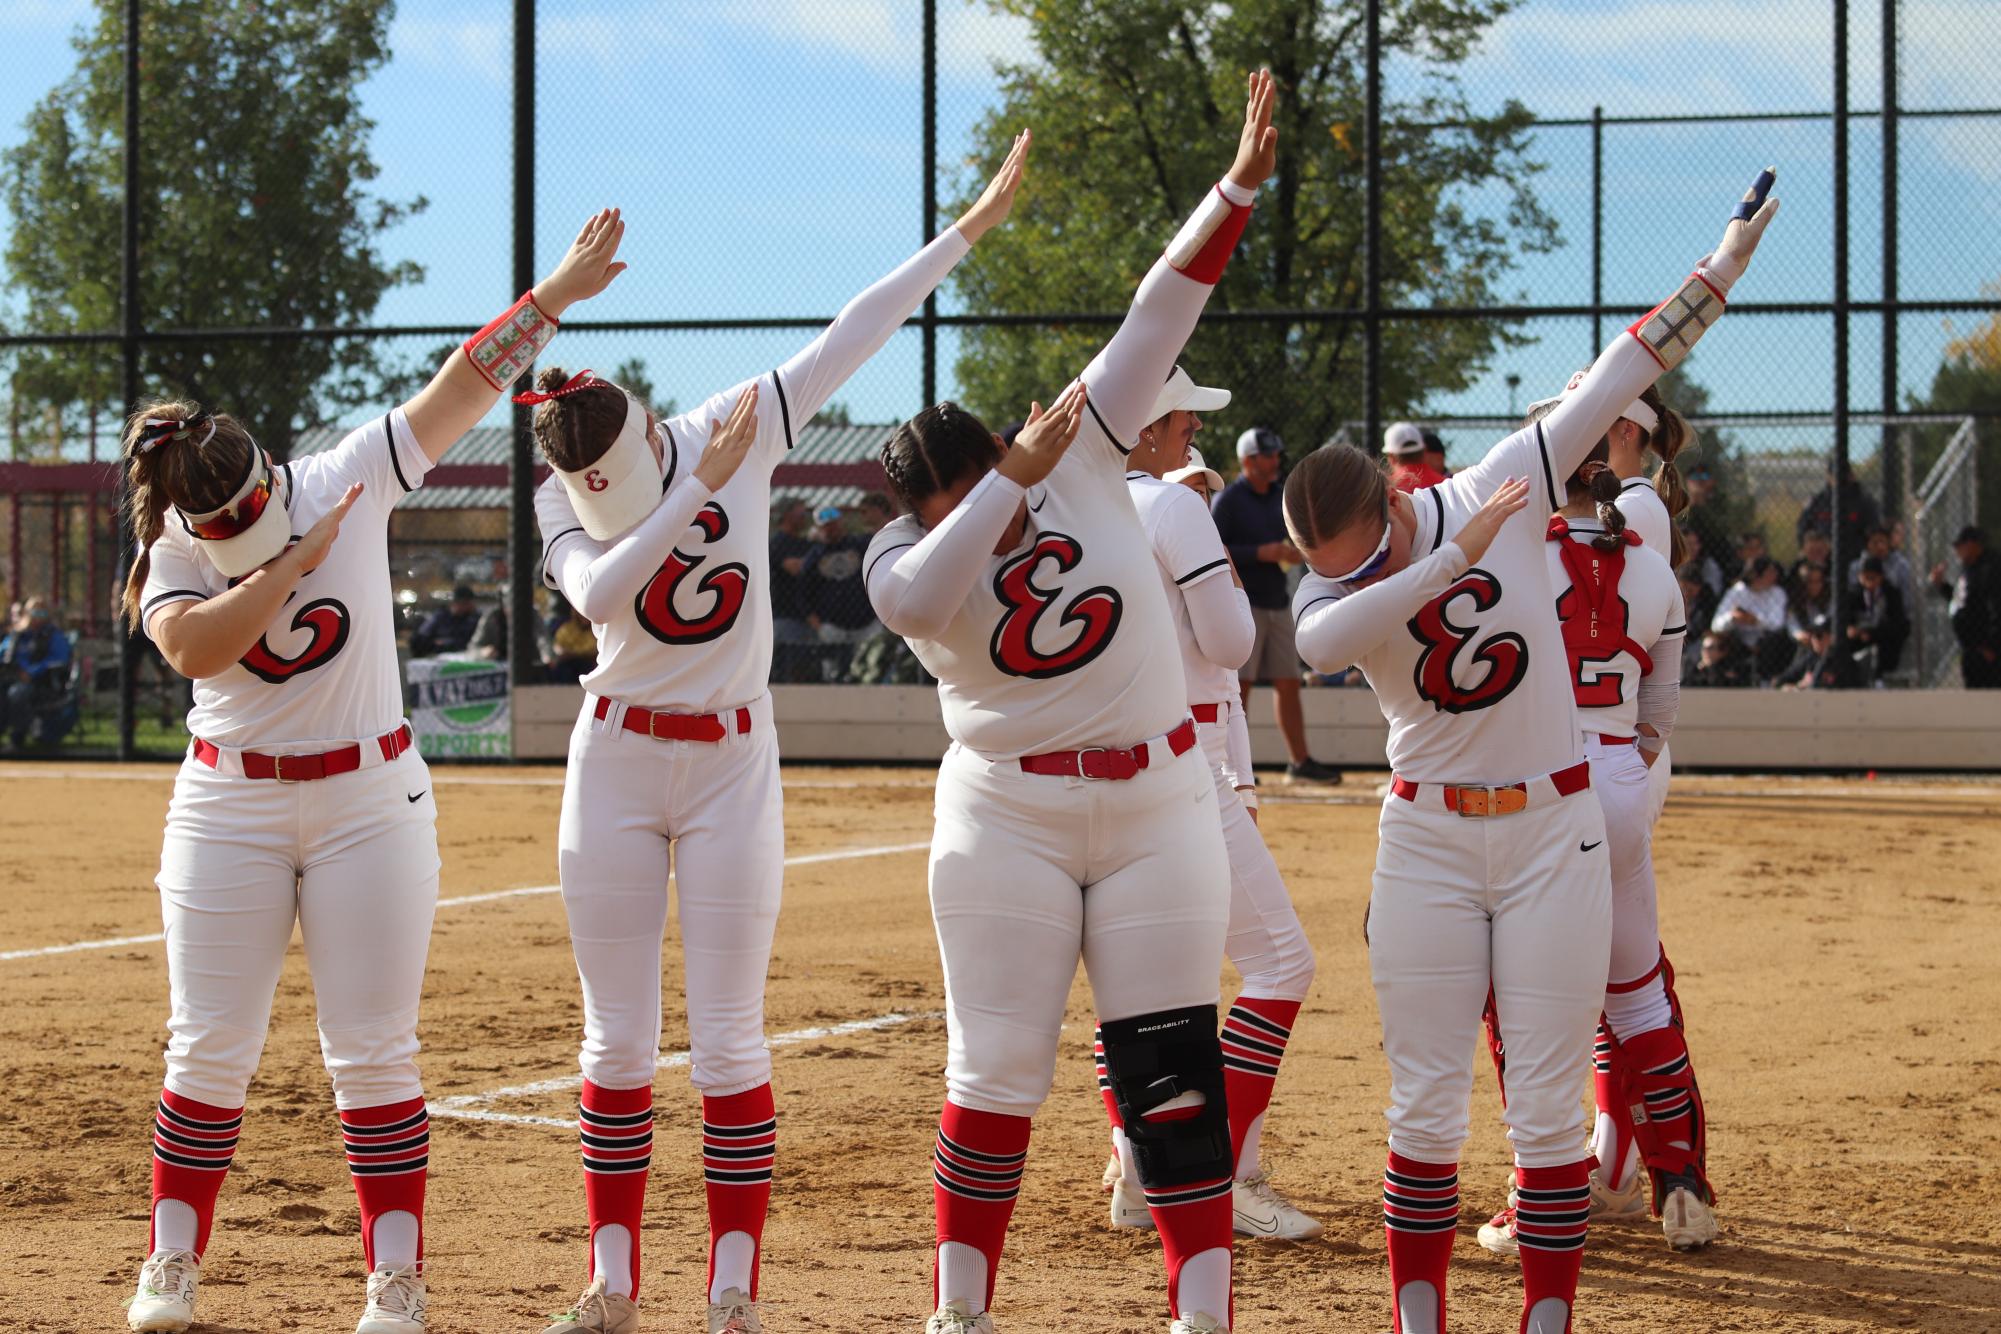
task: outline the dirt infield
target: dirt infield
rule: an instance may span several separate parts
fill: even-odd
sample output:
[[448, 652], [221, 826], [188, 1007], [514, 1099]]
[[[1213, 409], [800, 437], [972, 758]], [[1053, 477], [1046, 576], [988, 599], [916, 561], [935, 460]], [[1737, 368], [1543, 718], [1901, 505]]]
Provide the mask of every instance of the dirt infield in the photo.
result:
[[[1580, 1331], [2001, 1329], [2001, 969], [2001, 784], [1681, 778], [1661, 830], [1662, 911], [1709, 1111], [1724, 1238], [1705, 1254], [1673, 1256], [1652, 1229], [1609, 1225], [1593, 1230], [1580, 1299]], [[942, 988], [922, 883], [931, 791], [923, 771], [787, 770], [789, 877], [768, 996], [782, 1134], [762, 1293], [770, 1329], [916, 1329], [931, 1303], [929, 1147], [942, 1087]], [[0, 1087], [0, 1311], [9, 1330], [123, 1330], [122, 1309], [146, 1236], [148, 1133], [167, 1001], [153, 875], [171, 770], [0, 766]], [[427, 1265], [436, 1331], [536, 1331], [582, 1284], [584, 1224], [573, 1120], [579, 1003], [560, 902], [551, 892], [559, 770], [437, 770], [445, 899], [433, 942], [422, 1034], [434, 1119]], [[1374, 847], [1372, 780], [1331, 798], [1272, 804], [1265, 825], [1320, 956], [1319, 979], [1298, 1024], [1265, 1136], [1279, 1185], [1329, 1226], [1320, 1242], [1238, 1247], [1238, 1329], [1380, 1331], [1388, 1322], [1378, 1194], [1386, 1081], [1359, 927]], [[204, 1274], [201, 1331], [348, 1330], [363, 1278], [354, 1207], [312, 1025], [310, 983], [295, 941]], [[1106, 1136], [1091, 1069], [1089, 996], [1074, 991], [1057, 1088], [1037, 1124], [995, 1310], [1003, 1331], [1164, 1329], [1157, 1246], [1151, 1234], [1108, 1230], [1098, 1186]], [[664, 1070], [645, 1252], [648, 1329], [698, 1329], [705, 1239], [693, 1093], [676, 1067]], [[1491, 1078], [1481, 1074], [1451, 1297], [1455, 1329], [1513, 1330], [1519, 1306], [1517, 1272], [1473, 1243], [1479, 1215], [1500, 1205], [1505, 1158]], [[686, 1027], [671, 1002], [662, 1045], [684, 1051]], [[681, 966], [669, 927], [668, 994], [678, 996]]]

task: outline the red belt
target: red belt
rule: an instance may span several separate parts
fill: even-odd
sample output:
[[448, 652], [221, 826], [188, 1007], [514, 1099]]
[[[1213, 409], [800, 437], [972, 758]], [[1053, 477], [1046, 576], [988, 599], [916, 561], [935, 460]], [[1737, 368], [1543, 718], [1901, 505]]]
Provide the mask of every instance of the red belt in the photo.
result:
[[[679, 740], [717, 743], [732, 730], [723, 714], [674, 714], [627, 706], [621, 722], [622, 729], [660, 740]], [[736, 733], [747, 734], [752, 728], [751, 714], [746, 706], [733, 711]], [[595, 709], [595, 716], [599, 721], [607, 718], [613, 701], [600, 696]]]
[[1208, 703], [1191, 705], [1191, 712], [1196, 723], [1213, 724], [1220, 722], [1229, 705], [1221, 703]]
[[[247, 778], [291, 783], [317, 780], [360, 769], [364, 742], [320, 753], [271, 756], [247, 751], [241, 753], [242, 773]], [[411, 747], [413, 738], [409, 724], [404, 724], [394, 731], [373, 739], [384, 761], [394, 760]], [[193, 747], [195, 759], [211, 768], [219, 768], [220, 749], [204, 739], [196, 738]]]
[[[1095, 780], [1130, 780], [1149, 766], [1149, 743], [1142, 743], [1130, 749], [1088, 748], [1081, 750], [1053, 752], [1022, 757], [1019, 762], [1023, 772], [1051, 776], [1080, 777]], [[1185, 720], [1163, 738], [1174, 755], [1179, 756], [1195, 746], [1195, 728], [1192, 720]]]
[[1587, 734], [1587, 739], [1594, 739], [1601, 744], [1610, 745], [1636, 745], [1636, 737], [1628, 736], [1624, 737], [1601, 734]]
[[[1528, 806], [1528, 783], [1522, 782], [1496, 787], [1479, 787], [1443, 785], [1444, 808], [1463, 816], [1480, 817], [1517, 813]], [[1548, 778], [1560, 797], [1568, 797], [1590, 787], [1590, 774], [1588, 762], [1581, 763], [1550, 774]], [[1393, 794], [1407, 801], [1416, 802], [1420, 785], [1396, 775], [1392, 783]]]

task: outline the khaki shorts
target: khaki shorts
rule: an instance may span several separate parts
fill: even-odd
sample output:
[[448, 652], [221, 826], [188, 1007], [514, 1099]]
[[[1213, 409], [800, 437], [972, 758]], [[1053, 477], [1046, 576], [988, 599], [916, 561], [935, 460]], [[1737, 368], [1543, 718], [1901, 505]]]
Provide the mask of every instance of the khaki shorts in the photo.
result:
[[1269, 683], [1276, 680], [1298, 680], [1303, 667], [1296, 651], [1293, 619], [1290, 608], [1263, 608], [1252, 606], [1251, 611], [1256, 629], [1253, 650], [1250, 657], [1239, 670], [1240, 681], [1247, 683]]

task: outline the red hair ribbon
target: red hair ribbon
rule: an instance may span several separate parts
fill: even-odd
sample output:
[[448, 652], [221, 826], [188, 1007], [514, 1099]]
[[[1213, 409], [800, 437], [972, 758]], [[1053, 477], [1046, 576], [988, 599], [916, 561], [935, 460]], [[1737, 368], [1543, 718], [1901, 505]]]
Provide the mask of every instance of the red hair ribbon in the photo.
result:
[[170, 419], [149, 419], [143, 424], [139, 438], [134, 449], [135, 456], [142, 456], [169, 442], [184, 439], [203, 426], [208, 428], [200, 443], [204, 443], [215, 434], [215, 424], [211, 414], [202, 413], [188, 420]]
[[547, 392], [532, 390], [513, 396], [511, 402], [521, 405], [537, 405], [550, 401], [563, 398], [579, 391], [606, 382], [598, 381], [593, 370], [585, 369], [554, 390]]

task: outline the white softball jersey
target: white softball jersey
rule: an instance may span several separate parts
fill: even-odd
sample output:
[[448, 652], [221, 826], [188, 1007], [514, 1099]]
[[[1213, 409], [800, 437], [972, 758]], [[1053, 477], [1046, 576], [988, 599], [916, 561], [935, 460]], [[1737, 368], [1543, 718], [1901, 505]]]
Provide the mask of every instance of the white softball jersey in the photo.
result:
[[1616, 504], [1625, 517], [1628, 529], [1639, 535], [1645, 547], [1660, 556], [1663, 561], [1672, 562], [1671, 528], [1672, 520], [1666, 505], [1647, 477], [1635, 477], [1624, 480]]
[[[971, 248], [956, 228], [949, 228], [928, 246], [852, 300], [830, 326], [782, 367], [731, 388], [662, 424], [664, 462], [663, 505], [688, 516], [668, 526], [679, 535], [639, 590], [608, 608], [592, 607], [586, 591], [592, 565], [630, 541], [664, 546], [650, 518], [625, 537], [601, 544], [584, 532], [560, 480], [553, 475], [537, 489], [536, 514], [543, 540], [542, 578], [577, 606], [606, 613], [590, 616], [599, 647], [597, 665], [581, 682], [593, 694], [658, 711], [706, 714], [747, 704], [767, 691], [773, 646], [769, 567], [771, 473], [793, 445], [795, 434], [886, 341]], [[757, 437], [750, 454], [720, 491], [711, 493], [690, 475], [714, 429], [753, 382], [759, 386]]]
[[[1664, 557], [1644, 545], [1623, 548], [1624, 566], [1598, 617], [1597, 638], [1603, 645], [1602, 656], [1588, 649], [1574, 660], [1572, 686], [1583, 733], [1628, 738], [1637, 734], [1643, 683], [1655, 679], [1678, 686], [1680, 657], [1687, 628], [1679, 583]], [[1590, 546], [1590, 539], [1604, 530], [1590, 519], [1568, 519], [1570, 537], [1545, 542], [1549, 575], [1557, 597], [1558, 620], [1566, 626], [1589, 621], [1589, 609], [1573, 585], [1573, 575], [1562, 557], [1565, 546], [1581, 548], [1593, 560], [1603, 555]], [[1575, 647], [1581, 632], [1568, 630], [1566, 637]], [[1648, 656], [1644, 664], [1630, 649], [1636, 645]]]
[[1228, 557], [1208, 508], [1201, 497], [1184, 485], [1162, 481], [1144, 472], [1128, 472], [1127, 485], [1157, 565], [1176, 630], [1190, 704], [1226, 703], [1239, 698], [1238, 671], [1254, 646], [1255, 628], [1247, 597], [1231, 578]]
[[[240, 661], [213, 677], [196, 679], [187, 724], [190, 733], [221, 747], [270, 751], [325, 749], [325, 744], [364, 740], [395, 730], [404, 716], [391, 593], [387, 524], [393, 506], [419, 484], [431, 466], [400, 408], [350, 433], [332, 450], [290, 461], [276, 470], [295, 542], [358, 482], [364, 487], [322, 563], [302, 579], [268, 630]], [[155, 613], [176, 602], [207, 600], [231, 587], [170, 510], [164, 534], [152, 545], [150, 570], [142, 596], [142, 619], [150, 636]]]

